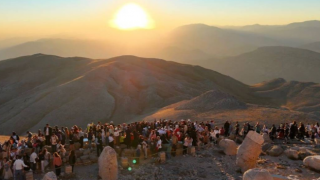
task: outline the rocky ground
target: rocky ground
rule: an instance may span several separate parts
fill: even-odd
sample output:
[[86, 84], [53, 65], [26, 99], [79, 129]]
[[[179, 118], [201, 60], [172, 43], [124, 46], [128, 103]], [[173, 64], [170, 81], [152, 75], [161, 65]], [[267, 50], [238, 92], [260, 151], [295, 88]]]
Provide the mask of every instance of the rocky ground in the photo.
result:
[[[222, 149], [217, 145], [213, 145], [211, 146], [206, 146], [196, 151], [196, 155], [188, 155], [173, 157], [167, 160], [163, 163], [159, 163], [158, 158], [156, 157], [141, 161], [139, 165], [130, 163], [131, 170], [130, 172], [127, 168], [123, 169], [119, 160], [119, 180], [160, 180], [164, 179], [173, 180], [200, 180], [211, 179], [228, 180], [230, 179], [241, 180], [243, 175], [240, 170], [240, 168], [236, 166], [236, 156], [231, 156], [225, 155]], [[303, 165], [303, 161], [301, 159], [293, 160], [287, 157], [286, 153], [283, 151], [286, 149], [297, 149], [301, 148], [306, 149], [310, 152], [316, 154], [320, 154], [320, 149], [314, 147], [314, 145], [306, 144], [284, 144], [279, 145], [283, 150], [279, 156], [274, 157], [270, 150], [274, 146], [279, 146], [276, 144], [272, 144], [269, 148], [269, 150], [262, 153], [258, 160], [257, 168], [267, 169], [271, 174], [280, 175], [289, 179], [295, 179], [306, 180], [317, 179], [320, 177], [320, 173], [309, 169]], [[87, 165], [77, 165], [75, 168], [75, 175], [64, 175], [60, 177], [60, 179], [81, 180], [96, 179], [100, 179], [98, 175], [98, 163]], [[34, 178], [40, 180], [44, 174], [36, 174]]]

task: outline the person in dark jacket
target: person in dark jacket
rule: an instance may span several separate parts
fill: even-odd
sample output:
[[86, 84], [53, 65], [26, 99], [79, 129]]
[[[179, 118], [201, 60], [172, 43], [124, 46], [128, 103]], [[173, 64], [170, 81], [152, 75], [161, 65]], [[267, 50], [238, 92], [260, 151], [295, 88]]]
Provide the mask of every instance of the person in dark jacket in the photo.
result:
[[294, 121], [290, 128], [290, 139], [294, 139], [298, 131], [297, 125], [296, 121]]
[[97, 155], [99, 158], [99, 156], [103, 149], [103, 145], [101, 133], [98, 133], [98, 137], [97, 135], [96, 140]]
[[51, 145], [50, 142], [50, 138], [52, 134], [52, 128], [48, 125], [50, 124], [46, 124], [46, 126], [44, 128], [45, 142], [46, 145]]
[[227, 120], [224, 125], [225, 135], [227, 137], [228, 137], [230, 132], [229, 133], [229, 128], [230, 124]]
[[270, 136], [271, 140], [274, 140], [276, 136], [277, 129], [275, 125], [276, 124], [273, 124], [271, 129]]
[[299, 132], [299, 139], [304, 139], [305, 133], [305, 127], [303, 123], [301, 122], [300, 121], [300, 126], [298, 130]]
[[74, 166], [76, 162], [76, 159], [75, 152], [73, 149], [70, 153], [69, 158], [69, 163], [72, 167], [72, 172], [74, 172]]

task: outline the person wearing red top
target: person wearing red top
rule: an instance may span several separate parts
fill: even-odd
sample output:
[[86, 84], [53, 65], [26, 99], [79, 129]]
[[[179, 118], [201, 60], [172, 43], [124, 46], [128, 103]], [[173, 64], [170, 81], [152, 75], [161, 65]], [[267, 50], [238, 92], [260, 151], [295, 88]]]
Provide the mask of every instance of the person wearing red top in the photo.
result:
[[56, 171], [56, 175], [59, 176], [60, 176], [62, 161], [62, 160], [58, 153], [56, 152], [54, 153], [53, 164], [54, 166]]
[[221, 127], [220, 132], [219, 134], [222, 135], [224, 135], [225, 131], [223, 127]]

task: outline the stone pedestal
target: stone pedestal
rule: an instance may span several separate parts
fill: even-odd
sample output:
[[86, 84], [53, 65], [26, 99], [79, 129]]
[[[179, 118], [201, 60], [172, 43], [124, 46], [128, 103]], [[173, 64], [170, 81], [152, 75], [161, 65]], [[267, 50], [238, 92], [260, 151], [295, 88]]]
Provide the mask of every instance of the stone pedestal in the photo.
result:
[[237, 156], [236, 163], [241, 169], [242, 172], [244, 172], [248, 170], [249, 169], [254, 168], [256, 167], [256, 163], [259, 156], [262, 151], [261, 145], [262, 145], [264, 141], [263, 137], [259, 134], [253, 131], [249, 131], [249, 132], [243, 142], [239, 147], [237, 152]]
[[99, 157], [98, 163], [99, 165], [99, 174], [102, 179], [103, 180], [117, 180], [118, 178], [118, 169], [117, 154], [115, 150], [109, 146], [105, 147]]

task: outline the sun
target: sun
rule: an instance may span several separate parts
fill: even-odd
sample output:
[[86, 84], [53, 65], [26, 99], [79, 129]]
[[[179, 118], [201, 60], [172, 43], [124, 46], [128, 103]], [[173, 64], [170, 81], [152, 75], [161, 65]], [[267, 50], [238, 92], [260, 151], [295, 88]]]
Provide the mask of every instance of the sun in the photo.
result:
[[124, 5], [116, 14], [114, 18], [111, 22], [112, 26], [123, 30], [142, 29], [151, 29], [155, 26], [153, 26], [153, 21], [149, 16], [144, 10], [143, 8], [138, 5], [133, 3], [129, 3], [129, 4]]

